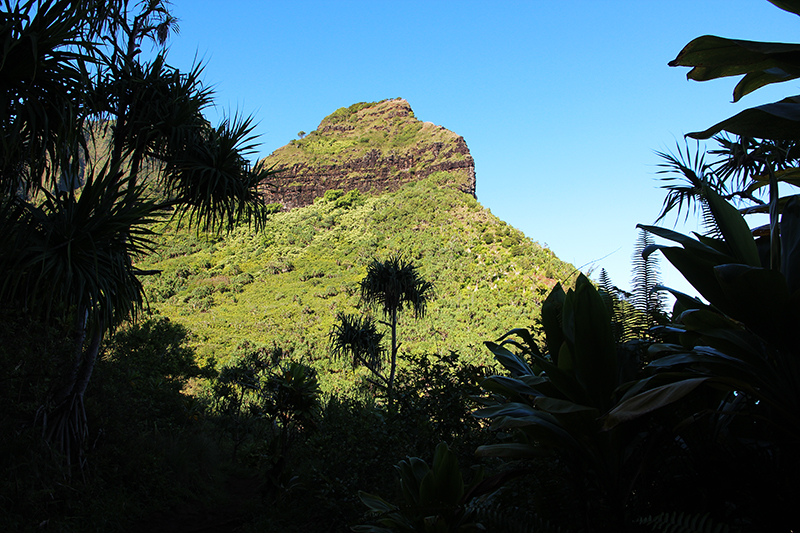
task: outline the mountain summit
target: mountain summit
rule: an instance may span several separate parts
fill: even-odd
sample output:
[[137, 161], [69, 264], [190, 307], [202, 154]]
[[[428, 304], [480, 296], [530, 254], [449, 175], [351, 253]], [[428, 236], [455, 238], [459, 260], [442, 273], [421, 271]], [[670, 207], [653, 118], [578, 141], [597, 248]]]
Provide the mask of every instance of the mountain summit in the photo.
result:
[[280, 148], [261, 161], [261, 165], [282, 170], [263, 189], [266, 202], [281, 203], [287, 209], [311, 204], [316, 197], [323, 196], [326, 190], [338, 189], [377, 193], [396, 191], [405, 183], [422, 180], [435, 172], [447, 172], [450, 176], [446, 185], [475, 196], [475, 178], [474, 161], [463, 138], [451, 131], [432, 123], [419, 121], [406, 100], [400, 98], [368, 103], [359, 103], [337, 110], [323, 119], [318, 128]]

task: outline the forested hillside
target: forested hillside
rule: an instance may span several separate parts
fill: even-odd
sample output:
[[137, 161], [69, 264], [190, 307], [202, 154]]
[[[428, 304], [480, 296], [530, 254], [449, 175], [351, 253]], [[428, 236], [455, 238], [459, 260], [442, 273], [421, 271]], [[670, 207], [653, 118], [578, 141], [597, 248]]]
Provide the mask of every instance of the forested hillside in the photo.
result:
[[328, 337], [336, 312], [354, 312], [359, 303], [358, 284], [371, 260], [398, 254], [415, 263], [425, 279], [434, 283], [435, 295], [424, 318], [415, 321], [411, 315], [401, 317], [401, 353], [447, 353], [453, 350], [469, 361], [488, 361], [490, 356], [481, 343], [496, 338], [514, 325], [531, 325], [538, 319], [541, 303], [557, 280], [568, 280], [575, 269], [495, 216], [469, 195], [444, 185], [451, 177], [442, 172], [420, 182], [406, 184], [398, 192], [375, 196], [332, 189], [310, 206], [272, 215], [262, 232], [242, 225], [229, 235], [209, 235], [167, 228], [158, 251], [136, 266], [144, 270], [159, 269], [161, 274], [144, 279], [151, 310], [186, 325], [193, 334], [192, 343], [201, 359], [229, 362], [237, 346], [246, 341], [277, 347], [321, 369], [329, 367]]

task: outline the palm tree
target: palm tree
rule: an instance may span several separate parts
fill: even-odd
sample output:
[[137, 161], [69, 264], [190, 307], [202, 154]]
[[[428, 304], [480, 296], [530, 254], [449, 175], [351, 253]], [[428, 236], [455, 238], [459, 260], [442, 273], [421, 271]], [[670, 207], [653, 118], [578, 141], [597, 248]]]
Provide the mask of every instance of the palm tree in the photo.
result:
[[387, 324], [391, 329], [390, 373], [387, 382], [387, 389], [391, 402], [396, 367], [397, 353], [400, 346], [397, 341], [397, 313], [407, 306], [411, 307], [416, 318], [424, 316], [427, 304], [433, 295], [433, 285], [422, 278], [416, 266], [398, 256], [392, 256], [382, 262], [374, 259], [368, 267], [366, 277], [360, 282], [361, 292], [361, 299], [363, 303], [382, 312], [389, 321]]
[[[0, 102], [6, 113], [0, 119], [0, 298], [4, 305], [30, 314], [42, 308], [46, 319], [54, 311], [74, 321], [73, 355], [62, 372], [61, 381], [42, 410], [46, 436], [72, 461], [79, 456], [86, 429], [83, 399], [104, 334], [135, 314], [143, 304], [141, 272], [133, 266], [135, 257], [153, 250], [151, 222], [170, 215], [205, 230], [218, 231], [245, 220], [259, 228], [268, 214], [256, 187], [269, 173], [253, 171], [245, 157], [252, 149], [252, 120], [236, 117], [214, 129], [202, 116], [202, 110], [211, 103], [210, 92], [200, 84], [201, 66], [185, 74], [167, 65], [163, 50], [149, 63], [142, 63], [139, 54], [142, 41], [149, 38], [162, 46], [175, 22], [165, 0], [148, 0], [128, 9], [128, 0], [71, 2], [66, 0], [28, 0], [6, 6], [9, 12], [0, 14], [0, 33], [6, 45], [0, 54], [0, 75], [4, 79]], [[108, 148], [95, 157], [88, 146], [105, 141]]]
[[359, 365], [365, 366], [381, 381], [380, 386], [385, 388], [388, 384], [388, 379], [382, 374], [385, 352], [381, 345], [383, 334], [378, 332], [375, 321], [369, 316], [361, 316], [342, 313], [337, 313], [334, 326], [329, 335], [332, 354], [335, 358], [352, 357], [352, 364], [353, 368]]

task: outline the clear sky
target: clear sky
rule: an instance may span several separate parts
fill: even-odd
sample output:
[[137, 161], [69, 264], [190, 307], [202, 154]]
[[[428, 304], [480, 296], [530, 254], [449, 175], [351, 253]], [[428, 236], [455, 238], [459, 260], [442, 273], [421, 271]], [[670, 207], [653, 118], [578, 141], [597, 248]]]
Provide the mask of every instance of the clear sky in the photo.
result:
[[[606, 268], [615, 284], [627, 288], [637, 223], [653, 223], [664, 198], [656, 173], [659, 160], [653, 151], [674, 149], [685, 133], [701, 130], [741, 110], [798, 93], [795, 81], [762, 89], [732, 105], [733, 78], [702, 83], [686, 81], [686, 70], [666, 66], [692, 38], [706, 33], [739, 39], [798, 42], [799, 17], [782, 11], [765, 0], [676, 0], [668, 2], [617, 0], [565, 2], [541, 1], [359, 1], [173, 0], [173, 14], [180, 19], [180, 34], [171, 38], [168, 62], [185, 70], [198, 58], [206, 64], [204, 80], [215, 87], [218, 107], [208, 117], [237, 112], [255, 115], [261, 137], [260, 157], [295, 139], [298, 131], [312, 131], [327, 114], [353, 103], [399, 97], [407, 99], [419, 119], [446, 127], [464, 137], [476, 162], [477, 199], [497, 216], [583, 270]], [[662, 259], [665, 283], [685, 291], [690, 290]]]

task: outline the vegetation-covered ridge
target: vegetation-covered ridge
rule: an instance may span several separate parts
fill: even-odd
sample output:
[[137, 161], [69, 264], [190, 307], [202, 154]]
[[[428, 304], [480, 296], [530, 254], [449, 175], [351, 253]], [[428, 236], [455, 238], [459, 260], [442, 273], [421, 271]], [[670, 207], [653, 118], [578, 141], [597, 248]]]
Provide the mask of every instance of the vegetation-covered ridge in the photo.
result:
[[435, 172], [446, 171], [451, 176], [448, 185], [475, 196], [475, 177], [474, 162], [464, 139], [451, 131], [431, 123], [419, 121], [406, 100], [398, 98], [369, 103], [359, 103], [341, 108], [324, 118], [317, 129], [307, 134], [299, 132], [299, 138], [280, 148], [260, 162], [262, 166], [280, 169], [280, 173], [263, 185], [267, 202], [282, 204], [286, 208], [308, 205], [315, 199], [331, 189], [358, 190], [364, 193], [394, 191], [405, 183], [422, 179]]
[[368, 198], [357, 192], [329, 191], [310, 206], [272, 215], [262, 232], [255, 234], [243, 228], [226, 238], [198, 236], [193, 232], [166, 232], [160, 253], [149, 256], [140, 269], [163, 269], [161, 274], [144, 281], [151, 309], [187, 326], [195, 335], [194, 344], [201, 359], [213, 358], [224, 364], [240, 343], [275, 344], [316, 365], [325, 375], [330, 368], [328, 339], [337, 312], [353, 313], [359, 301], [358, 286], [370, 261], [397, 253], [417, 263], [424, 278], [432, 282], [437, 290], [422, 320], [401, 319], [403, 333], [401, 353], [459, 353], [466, 357], [487, 357], [481, 343], [488, 338], [497, 338], [511, 324], [532, 324], [538, 319], [541, 303], [557, 280], [567, 279], [575, 269], [495, 216], [469, 195], [443, 185], [453, 179], [447, 173], [437, 173], [424, 180], [406, 184], [396, 192]]

